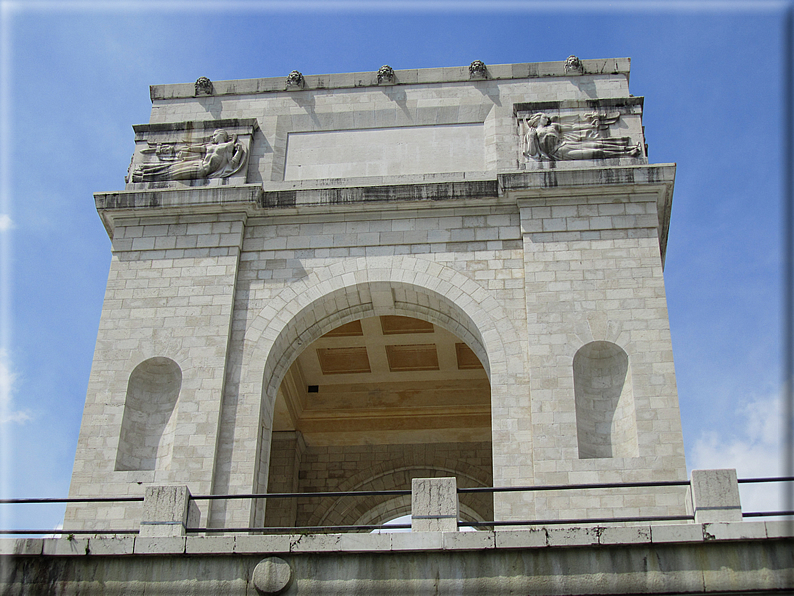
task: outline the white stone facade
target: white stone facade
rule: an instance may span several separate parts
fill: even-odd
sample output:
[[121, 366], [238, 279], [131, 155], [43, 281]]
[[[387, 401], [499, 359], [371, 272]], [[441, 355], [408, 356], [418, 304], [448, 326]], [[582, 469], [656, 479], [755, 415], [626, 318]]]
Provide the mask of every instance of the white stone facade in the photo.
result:
[[[378, 85], [375, 72], [306, 77], [303, 89], [285, 91], [284, 79], [213, 82], [214, 95], [196, 95], [193, 85], [153, 86], [151, 124], [136, 127], [136, 152], [125, 191], [96, 194], [97, 208], [113, 242], [113, 255], [69, 496], [143, 496], [146, 485], [185, 484], [193, 495], [267, 493], [275, 403], [290, 367], [309, 344], [341, 325], [369, 317], [397, 315], [425, 320], [452, 333], [478, 356], [490, 383], [491, 466], [478, 465], [496, 486], [685, 480], [686, 474], [662, 270], [675, 172], [674, 165], [648, 165], [645, 154], [569, 161], [536, 161], [524, 152], [526, 130], [520, 115], [541, 111], [550, 115], [598, 112], [620, 119], [606, 134], [644, 146], [640, 99], [629, 96], [627, 60], [583, 60], [584, 74], [565, 74], [564, 63], [489, 65], [487, 79], [470, 81], [467, 68], [396, 71], [395, 85]], [[684, 515], [685, 487], [571, 492], [495, 494], [492, 513], [499, 520], [593, 518]], [[216, 129], [236, 130], [246, 166], [232, 176], [135, 182], [132, 175], [159, 143], [198, 143]], [[64, 528], [138, 528], [141, 503], [69, 505]], [[265, 523], [265, 507], [243, 500], [198, 501], [202, 526], [241, 527]], [[404, 466], [463, 474], [463, 464], [427, 457]], [[280, 455], [278, 461], [308, 466], [330, 461], [317, 446], [317, 462]], [[367, 459], [352, 460], [364, 483]], [[408, 428], [404, 445], [422, 443]], [[283, 474], [300, 486], [297, 467]], [[379, 503], [383, 515], [401, 508]], [[480, 436], [467, 444], [484, 449]], [[391, 447], [383, 453], [417, 450]]]

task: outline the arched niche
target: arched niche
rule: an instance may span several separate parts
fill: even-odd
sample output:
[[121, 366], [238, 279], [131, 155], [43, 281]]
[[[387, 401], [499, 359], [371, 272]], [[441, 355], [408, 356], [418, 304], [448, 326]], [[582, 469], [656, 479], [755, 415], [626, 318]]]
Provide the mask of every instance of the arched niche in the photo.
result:
[[573, 369], [578, 447], [580, 459], [623, 457], [637, 457], [638, 449], [636, 413], [628, 354], [619, 346], [608, 341], [596, 341], [587, 344], [578, 350], [573, 359]]
[[170, 468], [173, 449], [177, 404], [182, 381], [182, 373], [180, 367], [173, 360], [163, 357], [155, 357], [140, 363], [131, 373], [128, 383], [115, 466], [116, 471], [166, 470]]

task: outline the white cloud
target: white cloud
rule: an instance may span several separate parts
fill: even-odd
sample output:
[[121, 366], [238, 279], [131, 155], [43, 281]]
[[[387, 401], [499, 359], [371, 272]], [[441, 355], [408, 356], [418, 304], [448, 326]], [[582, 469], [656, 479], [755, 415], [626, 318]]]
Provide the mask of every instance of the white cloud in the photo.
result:
[[[780, 395], [754, 400], [743, 405], [736, 411], [743, 423], [741, 427], [720, 432], [704, 432], [696, 442], [692, 450], [691, 469], [712, 469], [735, 468], [739, 478], [766, 477], [780, 476], [783, 472], [782, 451], [782, 422], [783, 404]], [[783, 483], [740, 484], [742, 511], [770, 511], [783, 509]]]
[[23, 423], [31, 419], [30, 414], [26, 411], [13, 409], [13, 399], [14, 385], [17, 375], [13, 372], [7, 352], [0, 349], [0, 425], [8, 423]]
[[0, 232], [7, 231], [13, 227], [13, 222], [9, 215], [5, 214], [0, 214]]

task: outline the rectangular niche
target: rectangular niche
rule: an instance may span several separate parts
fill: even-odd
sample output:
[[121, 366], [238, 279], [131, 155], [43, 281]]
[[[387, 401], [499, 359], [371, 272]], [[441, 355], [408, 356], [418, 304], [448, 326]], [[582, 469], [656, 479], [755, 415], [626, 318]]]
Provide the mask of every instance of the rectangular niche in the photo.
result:
[[312, 180], [317, 179], [481, 171], [485, 170], [484, 128], [482, 123], [440, 125], [292, 133], [288, 135], [284, 180]]

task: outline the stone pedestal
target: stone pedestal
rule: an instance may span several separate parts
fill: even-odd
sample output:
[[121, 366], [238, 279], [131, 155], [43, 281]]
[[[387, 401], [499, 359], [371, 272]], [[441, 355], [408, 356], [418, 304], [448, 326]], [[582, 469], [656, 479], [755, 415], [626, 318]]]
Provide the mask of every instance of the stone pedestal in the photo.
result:
[[444, 532], [457, 532], [458, 510], [457, 485], [456, 477], [448, 478], [412, 479], [412, 531], [417, 532], [437, 531]]
[[742, 521], [742, 515], [736, 469], [720, 469], [718, 470], [693, 470], [691, 476], [691, 487], [690, 491], [691, 506], [694, 513], [696, 523], [727, 522]]
[[139, 537], [174, 537], [185, 536], [187, 528], [196, 516], [191, 514], [191, 510], [197, 514], [198, 510], [190, 500], [190, 492], [187, 486], [147, 486], [145, 492], [142, 517]]

